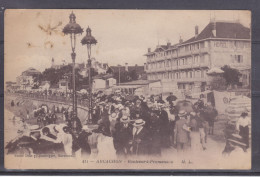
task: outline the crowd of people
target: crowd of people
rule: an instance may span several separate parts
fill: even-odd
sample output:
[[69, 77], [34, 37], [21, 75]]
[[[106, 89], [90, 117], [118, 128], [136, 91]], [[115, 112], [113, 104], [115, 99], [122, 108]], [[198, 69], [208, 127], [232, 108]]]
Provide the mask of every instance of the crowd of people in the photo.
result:
[[[214, 126], [214, 121], [218, 114], [215, 108], [210, 103], [204, 104], [202, 100], [200, 100], [193, 105], [190, 101], [176, 101], [177, 98], [172, 94], [168, 97], [166, 103], [160, 96], [156, 101], [153, 95], [147, 100], [142, 96], [136, 96], [129, 98], [119, 93], [117, 93], [110, 95], [105, 95], [101, 93], [96, 95], [96, 101], [98, 104], [94, 107], [92, 120], [94, 124], [99, 124], [99, 131], [104, 135], [112, 137], [115, 151], [117, 155], [123, 155], [125, 156], [133, 154], [138, 155], [150, 155], [161, 156], [161, 148], [177, 148], [177, 151], [185, 151], [194, 148], [195, 144], [199, 144], [201, 150], [206, 150], [207, 136], [209, 134], [213, 134]], [[195, 140], [194, 134], [198, 135]]]
[[[59, 110], [63, 115], [65, 123], [62, 128], [56, 128], [60, 126], [57, 123], [56, 109], [50, 113], [46, 113], [43, 108], [36, 109], [34, 113], [40, 128], [43, 127], [42, 132], [42, 138], [53, 143], [59, 143], [63, 144], [65, 153], [69, 155], [73, 154], [80, 149], [83, 157], [88, 157], [91, 153], [91, 146], [88, 139], [91, 134], [98, 134], [96, 141], [97, 152], [98, 156], [116, 156], [124, 157], [136, 155], [137, 156], [144, 156], [148, 155], [155, 156], [161, 156], [162, 148], [174, 148], [179, 152], [195, 151], [194, 152], [207, 150], [207, 137], [214, 134], [214, 123], [218, 114], [211, 102], [205, 102], [201, 99], [194, 103], [186, 100], [178, 101], [176, 97], [172, 94], [163, 100], [161, 96], [155, 98], [153, 95], [148, 98], [142, 96], [130, 95], [126, 95], [116, 92], [113, 94], [107, 95], [102, 92], [95, 93], [91, 120], [87, 120], [93, 125], [97, 125], [97, 128], [92, 130], [71, 112], [66, 109]], [[246, 131], [242, 118], [239, 125], [239, 129], [244, 129], [241, 131]]]

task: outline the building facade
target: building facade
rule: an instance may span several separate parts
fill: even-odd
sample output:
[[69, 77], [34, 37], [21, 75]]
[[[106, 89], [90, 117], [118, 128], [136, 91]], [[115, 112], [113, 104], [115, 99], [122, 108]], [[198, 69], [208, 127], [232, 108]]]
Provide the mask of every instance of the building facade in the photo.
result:
[[35, 83], [34, 82], [34, 78], [39, 76], [41, 73], [41, 72], [33, 68], [30, 68], [25, 71], [23, 72], [22, 73], [20, 76], [16, 77], [16, 82], [18, 87], [19, 85], [20, 89], [25, 90], [29, 90], [33, 87]]
[[194, 92], [200, 92], [206, 90], [209, 85], [209, 78], [207, 73], [210, 69], [215, 67], [220, 68], [225, 65], [229, 65], [230, 67], [238, 69], [242, 74], [241, 81], [245, 87], [250, 85], [251, 63], [251, 42], [250, 29], [244, 26], [237, 21], [235, 22], [212, 21], [199, 33], [198, 25], [195, 28], [195, 36], [186, 41], [180, 39], [179, 43], [172, 45], [168, 42], [167, 45], [158, 45], [154, 51], [148, 48], [148, 53], [144, 55], [148, 58], [145, 64], [145, 70], [147, 73], [148, 80], [157, 80], [159, 79], [168, 83], [170, 82], [174, 83], [179, 90], [184, 90]]

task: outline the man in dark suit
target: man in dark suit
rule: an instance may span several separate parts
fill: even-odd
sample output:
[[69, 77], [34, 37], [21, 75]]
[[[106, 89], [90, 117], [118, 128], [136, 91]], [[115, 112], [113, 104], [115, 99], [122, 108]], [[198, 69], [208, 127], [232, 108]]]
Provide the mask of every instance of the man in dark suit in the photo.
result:
[[170, 131], [168, 114], [163, 108], [163, 106], [161, 106], [159, 110], [159, 118], [161, 121], [161, 128], [160, 132], [161, 136], [161, 142], [163, 147], [169, 147], [170, 145]]
[[136, 155], [146, 155], [147, 153], [147, 149], [149, 142], [149, 138], [147, 129], [144, 127], [145, 123], [146, 122], [142, 120], [144, 119], [137, 119], [133, 125], [134, 126], [133, 131], [132, 149], [132, 153]]
[[161, 154], [161, 148], [162, 144], [161, 139], [162, 141], [162, 136], [161, 132], [163, 128], [162, 125], [162, 121], [159, 116], [159, 110], [152, 110], [151, 115], [151, 120], [149, 128], [150, 131], [149, 132], [151, 136], [151, 141], [148, 150], [150, 155], [160, 156]]
[[189, 132], [187, 131], [183, 128], [184, 124], [186, 124], [187, 123], [186, 116], [187, 113], [184, 111], [180, 111], [178, 115], [180, 119], [176, 121], [175, 128], [174, 127], [175, 132], [175, 136], [174, 140], [176, 145], [177, 145], [177, 149], [178, 153], [180, 151], [184, 151], [188, 148], [189, 136]]
[[124, 116], [119, 120], [121, 121], [117, 123], [115, 127], [116, 131], [115, 130], [114, 141], [114, 146], [116, 150], [117, 155], [120, 156], [125, 156], [125, 157], [130, 154], [130, 147], [129, 143], [132, 139], [133, 138], [132, 133], [132, 127], [130, 123], [129, 125], [130, 119], [131, 118]]

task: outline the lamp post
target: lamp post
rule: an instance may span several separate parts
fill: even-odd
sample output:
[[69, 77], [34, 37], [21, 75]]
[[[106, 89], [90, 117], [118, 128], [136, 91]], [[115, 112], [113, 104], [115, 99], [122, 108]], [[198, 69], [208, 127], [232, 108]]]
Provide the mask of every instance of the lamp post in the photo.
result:
[[76, 91], [75, 74], [75, 63], [76, 55], [75, 51], [76, 43], [76, 35], [78, 34], [82, 34], [83, 30], [80, 26], [80, 25], [76, 23], [76, 17], [74, 13], [72, 12], [69, 17], [70, 21], [69, 22], [63, 29], [63, 33], [66, 35], [70, 35], [71, 42], [72, 54], [71, 52], [72, 64], [72, 75], [73, 93], [73, 116], [77, 117], [77, 104]]
[[88, 27], [86, 30], [86, 35], [81, 41], [82, 45], [86, 45], [87, 46], [88, 56], [88, 61], [89, 75], [88, 73], [89, 79], [89, 108], [88, 121], [86, 122], [92, 123], [92, 83], [91, 66], [91, 45], [95, 45], [97, 42], [97, 41], [91, 34], [91, 29]]
[[120, 70], [121, 65], [118, 65], [119, 69], [119, 77], [118, 82], [119, 84], [117, 85], [120, 85], [120, 80], [121, 78], [120, 75], [121, 77], [120, 73], [121, 75]]

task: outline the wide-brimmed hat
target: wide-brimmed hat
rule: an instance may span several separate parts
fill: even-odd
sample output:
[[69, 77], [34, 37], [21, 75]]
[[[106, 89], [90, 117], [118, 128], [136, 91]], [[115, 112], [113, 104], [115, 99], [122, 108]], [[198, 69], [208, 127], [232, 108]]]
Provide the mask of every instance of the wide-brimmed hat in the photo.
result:
[[178, 116], [181, 117], [183, 117], [187, 115], [186, 111], [182, 110], [180, 111], [179, 112]]
[[140, 99], [138, 99], [135, 101], [141, 103], [143, 101]]
[[125, 107], [121, 104], [118, 104], [117, 107], [120, 111], [121, 110]]
[[145, 123], [146, 122], [142, 119], [138, 119], [136, 120], [135, 120], [134, 124], [132, 125], [136, 127], [139, 126], [143, 126]]
[[107, 103], [103, 101], [98, 104], [100, 105], [106, 105]]
[[120, 120], [120, 122], [125, 123], [129, 123], [130, 122], [130, 118], [126, 116], [123, 116]]
[[83, 125], [82, 128], [82, 130], [89, 130], [91, 129], [87, 126], [89, 125]]
[[117, 114], [114, 112], [108, 116], [113, 119], [114, 119], [118, 118], [118, 114]]
[[39, 125], [32, 125], [27, 128], [31, 131], [35, 131], [40, 129]]
[[68, 126], [64, 126], [63, 129], [63, 130], [65, 133], [69, 133], [70, 129]]

